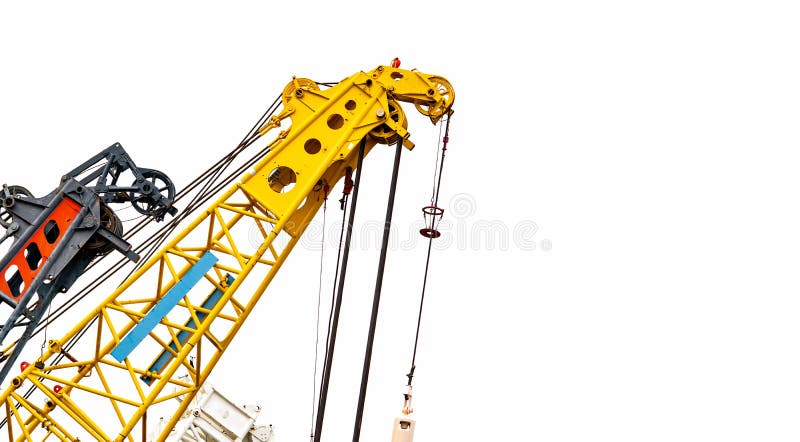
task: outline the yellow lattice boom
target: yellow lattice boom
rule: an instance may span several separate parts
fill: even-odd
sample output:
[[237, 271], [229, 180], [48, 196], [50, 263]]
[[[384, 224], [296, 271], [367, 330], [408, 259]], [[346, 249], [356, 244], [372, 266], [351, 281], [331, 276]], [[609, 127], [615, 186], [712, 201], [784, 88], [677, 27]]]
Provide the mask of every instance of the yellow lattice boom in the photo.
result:
[[[334, 187], [348, 168], [354, 169], [361, 142], [366, 153], [377, 143], [403, 142], [409, 149], [407, 122], [398, 102], [410, 102], [435, 123], [450, 110], [455, 95], [449, 83], [442, 77], [382, 65], [369, 72], [359, 72], [323, 91], [312, 81], [296, 77], [283, 89], [283, 109], [258, 131], [261, 136], [285, 126], [270, 144], [270, 152], [164, 247], [59, 340], [52, 340], [42, 356], [13, 379], [0, 396], [5, 405], [9, 441], [55, 440], [72, 441], [87, 434], [99, 440], [134, 441], [143, 433], [148, 411], [167, 409], [171, 418], [158, 440], [164, 440], [223, 354], [323, 202], [325, 189]], [[57, 363], [63, 346], [82, 335], [81, 353], [73, 353], [76, 362]], [[35, 390], [26, 400], [24, 393], [31, 387]], [[251, 284], [242, 286], [249, 274]]]

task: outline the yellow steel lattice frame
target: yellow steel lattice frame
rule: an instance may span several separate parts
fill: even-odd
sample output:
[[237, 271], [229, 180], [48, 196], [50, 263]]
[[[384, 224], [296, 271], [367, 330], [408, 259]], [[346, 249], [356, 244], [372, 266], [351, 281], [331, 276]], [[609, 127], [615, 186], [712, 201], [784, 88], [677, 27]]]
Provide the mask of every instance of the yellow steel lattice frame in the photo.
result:
[[[81, 321], [59, 340], [51, 341], [41, 358], [21, 372], [0, 395], [4, 405], [9, 440], [27, 441], [51, 439], [70, 442], [86, 434], [98, 440], [135, 441], [146, 419], [147, 412], [157, 407], [171, 407], [171, 418], [158, 440], [164, 440], [223, 354], [323, 202], [325, 186], [331, 188], [341, 179], [347, 168], [354, 168], [359, 144], [364, 141], [366, 153], [377, 142], [386, 142], [386, 132], [402, 138], [410, 149], [404, 116], [389, 104], [398, 101], [410, 102], [435, 122], [450, 110], [454, 97], [452, 89], [444, 78], [382, 65], [370, 72], [359, 72], [323, 92], [307, 79], [292, 79], [283, 92], [283, 110], [259, 131], [262, 135], [289, 117], [292, 123], [271, 142], [271, 150], [259, 163]], [[155, 307], [204, 254], [211, 252], [218, 260], [121, 362], [111, 352]], [[77, 336], [84, 336], [72, 352], [76, 362], [55, 363], [64, 345]], [[165, 352], [167, 361], [151, 372], [156, 356]], [[220, 295], [218, 302], [204, 305], [214, 291]], [[32, 386], [35, 393], [25, 400], [22, 393]], [[247, 275], [258, 275], [245, 285]]]

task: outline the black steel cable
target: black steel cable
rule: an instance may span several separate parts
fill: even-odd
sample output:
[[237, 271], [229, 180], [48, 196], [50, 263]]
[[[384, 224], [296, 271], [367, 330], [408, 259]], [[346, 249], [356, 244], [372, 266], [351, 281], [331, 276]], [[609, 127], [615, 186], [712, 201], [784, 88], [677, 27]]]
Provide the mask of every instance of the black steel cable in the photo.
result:
[[323, 278], [325, 243], [325, 236], [327, 204], [327, 194], [323, 202], [322, 217], [322, 230], [318, 287], [316, 317], [316, 322], [314, 354], [314, 366], [312, 382], [312, 399], [311, 408], [312, 406], [310, 429], [310, 437], [313, 441], [314, 428], [315, 411], [317, 396], [317, 374], [319, 350], [319, 335], [321, 300], [322, 292]]
[[[326, 371], [329, 347], [335, 304], [337, 283], [339, 275], [340, 264], [342, 255], [343, 242], [345, 237], [345, 232], [347, 209], [347, 205], [349, 194], [345, 193], [340, 201], [342, 205], [342, 218], [337, 251], [337, 259], [334, 271], [334, 280], [332, 286], [331, 301], [329, 309], [329, 317], [326, 331], [325, 350], [323, 364], [323, 373]], [[312, 423], [311, 435], [312, 441], [314, 437], [314, 427]], [[322, 377], [320, 380], [320, 391], [322, 388]], [[317, 414], [312, 411], [312, 417]]]
[[[175, 219], [166, 228], [161, 230], [157, 240], [153, 242], [146, 254], [147, 256], [151, 256], [164, 242], [169, 235], [173, 232], [177, 225], [210, 197], [209, 189], [219, 177], [230, 165], [238, 155], [260, 138], [257, 133], [258, 129], [264, 125], [275, 111], [282, 96], [279, 95], [251, 128], [235, 148], [208, 170], [211, 177], [203, 180], [203, 187], [187, 205], [187, 208]], [[141, 260], [129, 273], [126, 278], [130, 277], [134, 272], [144, 264], [147, 260]], [[230, 177], [223, 181], [226, 187], [235, 177]], [[194, 182], [198, 182], [197, 178]]]
[[350, 195], [346, 194], [343, 197], [343, 205], [345, 208], [342, 212], [342, 220], [337, 253], [337, 259], [334, 274], [334, 279], [332, 287], [331, 300], [326, 338], [326, 360], [327, 358], [327, 354], [328, 342], [330, 339], [336, 294], [336, 290], [339, 276], [340, 265], [342, 254], [343, 243], [345, 236], [346, 216], [348, 212], [346, 209], [349, 196]]
[[365, 151], [366, 139], [364, 138], [360, 143], [354, 187], [346, 233], [340, 273], [337, 286], [337, 293], [329, 342], [326, 352], [326, 359], [323, 376], [314, 435], [314, 442], [320, 442], [329, 385], [330, 374], [334, 352], [345, 279], [353, 228], [359, 190], [363, 159]]
[[441, 150], [442, 141], [442, 124], [439, 124], [439, 135], [437, 143], [437, 149], [435, 155], [433, 179], [432, 180], [432, 188], [430, 204], [434, 206], [437, 204], [435, 202], [437, 193], [437, 174], [439, 174], [439, 164], [438, 162], [439, 158], [439, 154]]
[[[408, 386], [411, 386], [415, 368], [415, 364], [418, 347], [424, 301], [426, 290], [430, 264], [432, 246], [434, 237], [432, 235], [429, 239], [421, 295], [413, 351], [412, 356], [411, 367], [407, 375], [408, 379]], [[441, 185], [442, 173], [449, 135], [450, 117], [448, 113], [446, 124], [443, 146], [441, 152], [441, 160], [438, 168], [439, 174], [434, 193], [434, 199], [432, 203], [433, 206], [438, 206], [438, 202]]]
[[371, 360], [377, 323], [386, 260], [391, 229], [391, 224], [398, 178], [401, 155], [403, 147], [401, 138], [397, 143], [387, 205], [382, 242], [379, 260], [371, 315], [362, 371], [362, 376], [353, 434], [353, 442], [358, 442], [360, 438], [362, 420], [370, 370]]

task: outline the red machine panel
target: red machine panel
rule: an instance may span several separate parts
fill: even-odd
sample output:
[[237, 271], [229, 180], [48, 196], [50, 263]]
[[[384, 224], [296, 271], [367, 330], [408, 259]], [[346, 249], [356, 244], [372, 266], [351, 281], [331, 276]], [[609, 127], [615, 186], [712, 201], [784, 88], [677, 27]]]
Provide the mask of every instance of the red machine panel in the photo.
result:
[[45, 263], [79, 212], [81, 205], [66, 197], [55, 209], [33, 235], [29, 241], [0, 273], [0, 295], [11, 303], [17, 303]]

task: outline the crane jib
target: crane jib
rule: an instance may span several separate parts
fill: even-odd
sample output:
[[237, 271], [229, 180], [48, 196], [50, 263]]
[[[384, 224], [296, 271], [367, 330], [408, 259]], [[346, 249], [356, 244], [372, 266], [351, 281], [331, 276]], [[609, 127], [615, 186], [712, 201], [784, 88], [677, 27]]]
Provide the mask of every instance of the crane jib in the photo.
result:
[[164, 296], [153, 308], [119, 343], [110, 353], [118, 362], [122, 362], [143, 340], [157, 325], [177, 304], [204, 276], [214, 265], [219, 259], [210, 252], [206, 252]]
[[[60, 339], [51, 341], [40, 353], [40, 357], [12, 379], [12, 385], [0, 392], [0, 401], [7, 409], [5, 426], [10, 440], [76, 440], [133, 441], [137, 432], [147, 441], [148, 414], [165, 413], [152, 440], [166, 441], [185, 419], [196, 419], [189, 409], [226, 351], [301, 238], [331, 190], [348, 172], [361, 170], [355, 163], [376, 145], [401, 143], [409, 149], [413, 147], [401, 103], [410, 103], [434, 124], [450, 114], [455, 92], [444, 78], [394, 66], [379, 66], [367, 72], [360, 71], [324, 90], [313, 80], [294, 77], [281, 94], [283, 108], [279, 114], [262, 117], [242, 142], [245, 147], [280, 127], [284, 128], [239, 170], [230, 175], [242, 178], [219, 195], [225, 184], [208, 193], [219, 196], [202, 212], [193, 202], [185, 213], [195, 213], [196, 218], [165, 244]], [[99, 203], [138, 202], [145, 211], [156, 197], [142, 189], [138, 196], [100, 188], [93, 214], [99, 220]], [[143, 185], [162, 190], [160, 174], [141, 172]], [[117, 417], [100, 421], [95, 410], [103, 403]], [[63, 344], [79, 346], [71, 351], [76, 360], [62, 364]], [[112, 186], [116, 176], [110, 168], [106, 180], [97, 177], [101, 185]], [[161, 193], [163, 199], [173, 203], [174, 192]], [[22, 209], [24, 195], [12, 200]], [[116, 154], [109, 150], [99, 160]], [[80, 171], [94, 166], [83, 164]]]

